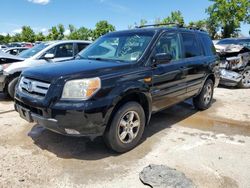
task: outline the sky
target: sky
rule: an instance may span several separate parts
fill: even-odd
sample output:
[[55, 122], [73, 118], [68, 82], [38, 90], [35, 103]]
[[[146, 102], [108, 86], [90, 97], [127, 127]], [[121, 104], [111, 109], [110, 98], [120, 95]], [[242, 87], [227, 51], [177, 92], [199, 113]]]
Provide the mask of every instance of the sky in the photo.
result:
[[[188, 22], [207, 18], [207, 15], [204, 10], [212, 3], [207, 0], [177, 0], [173, 1], [163, 0], [1, 0], [0, 34], [4, 34], [8, 33], [12, 34], [20, 32], [23, 25], [30, 25], [35, 32], [42, 32], [46, 34], [49, 28], [60, 23], [66, 26], [69, 24], [74, 24], [77, 28], [82, 26], [93, 29], [97, 21], [106, 20], [115, 26], [116, 30], [120, 30], [127, 29], [129, 25], [133, 25], [136, 21], [138, 24], [141, 19], [146, 19], [150, 23], [154, 23], [154, 19], [167, 17], [173, 11], [180, 10], [185, 18], [185, 23], [190, 23]], [[250, 25], [242, 25], [241, 29], [243, 35], [248, 36], [249, 34]]]

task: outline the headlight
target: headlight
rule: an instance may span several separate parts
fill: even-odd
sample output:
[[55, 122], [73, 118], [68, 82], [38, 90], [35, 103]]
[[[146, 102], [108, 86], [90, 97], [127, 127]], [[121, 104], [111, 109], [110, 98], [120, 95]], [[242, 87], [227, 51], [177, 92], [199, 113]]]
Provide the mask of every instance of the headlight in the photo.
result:
[[2, 65], [3, 69], [7, 69], [10, 65], [11, 64], [4, 64]]
[[69, 99], [82, 100], [86, 100], [93, 96], [101, 87], [101, 82], [100, 78], [96, 77], [96, 78], [85, 79], [73, 80], [66, 82], [64, 86], [62, 97], [62, 99]]

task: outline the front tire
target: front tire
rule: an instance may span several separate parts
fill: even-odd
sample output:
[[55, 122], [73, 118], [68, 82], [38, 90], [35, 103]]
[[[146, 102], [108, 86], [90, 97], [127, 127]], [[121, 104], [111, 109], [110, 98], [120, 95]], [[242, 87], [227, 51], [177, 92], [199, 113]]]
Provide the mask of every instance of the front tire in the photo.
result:
[[199, 95], [193, 98], [193, 103], [196, 109], [200, 110], [204, 110], [208, 109], [211, 105], [213, 97], [214, 88], [214, 84], [212, 80], [210, 79], [208, 79], [205, 83]]
[[8, 87], [8, 93], [11, 98], [14, 99], [16, 87], [17, 83], [19, 78], [17, 77], [13, 79], [9, 82]]
[[144, 131], [145, 123], [145, 114], [143, 109], [139, 103], [135, 102], [128, 102], [119, 108], [116, 112], [113, 118], [110, 126], [108, 130], [107, 129], [104, 135], [104, 140], [107, 146], [113, 150], [119, 153], [127, 152], [128, 151], [132, 149], [137, 145], [141, 138]]

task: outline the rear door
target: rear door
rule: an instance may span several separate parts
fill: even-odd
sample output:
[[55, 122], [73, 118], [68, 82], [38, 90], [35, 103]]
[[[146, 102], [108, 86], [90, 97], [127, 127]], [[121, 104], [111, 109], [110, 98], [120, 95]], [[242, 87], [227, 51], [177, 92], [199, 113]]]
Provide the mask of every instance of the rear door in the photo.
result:
[[206, 60], [203, 50], [198, 38], [194, 32], [182, 32], [181, 35], [183, 50], [183, 54], [185, 65], [186, 78], [187, 90], [187, 96], [185, 97], [190, 97], [194, 95], [199, 91], [202, 86], [203, 81], [206, 74], [207, 67]]
[[172, 61], [156, 65], [153, 69], [153, 84], [151, 93], [153, 101], [152, 107], [153, 112], [158, 111], [178, 102], [184, 100], [186, 95], [186, 73], [187, 72], [183, 71], [186, 65], [182, 58], [181, 46], [179, 34], [175, 32], [171, 33], [172, 32], [167, 32], [162, 35], [158, 41], [153, 52], [153, 58], [157, 54], [165, 53], [172, 55]]

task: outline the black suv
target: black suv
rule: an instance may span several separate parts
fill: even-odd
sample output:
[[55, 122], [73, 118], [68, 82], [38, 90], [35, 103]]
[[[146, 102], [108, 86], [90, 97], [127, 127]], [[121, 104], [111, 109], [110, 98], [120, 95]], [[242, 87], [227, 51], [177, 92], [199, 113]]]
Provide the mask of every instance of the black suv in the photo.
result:
[[206, 32], [178, 27], [154, 27], [152, 28], [140, 28], [110, 33], [103, 36], [79, 54], [75, 60], [61, 63], [37, 67], [26, 70], [21, 74], [15, 97], [15, 109], [19, 112], [20, 116], [30, 122], [35, 122], [55, 132], [66, 135], [95, 137], [103, 135], [106, 143], [110, 148], [118, 152], [125, 152], [133, 148], [137, 145], [143, 134], [145, 125], [149, 123], [151, 115], [170, 106], [193, 97], [194, 106], [200, 110], [205, 110], [211, 105], [214, 87], [218, 86], [219, 72], [217, 59], [212, 41]]

